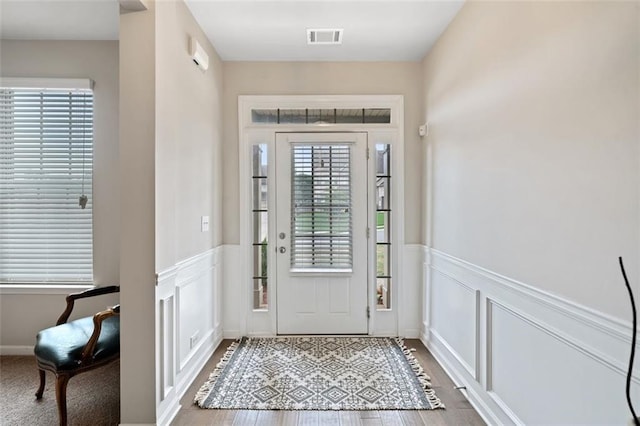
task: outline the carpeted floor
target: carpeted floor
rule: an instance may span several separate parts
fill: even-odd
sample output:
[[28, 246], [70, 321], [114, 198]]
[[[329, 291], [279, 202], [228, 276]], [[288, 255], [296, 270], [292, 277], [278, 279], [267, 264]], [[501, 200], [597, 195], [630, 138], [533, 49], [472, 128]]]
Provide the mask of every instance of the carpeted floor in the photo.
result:
[[[58, 418], [55, 391], [55, 377], [47, 371], [47, 382], [43, 398], [38, 402], [34, 396], [39, 383], [39, 379], [34, 356], [1, 356], [0, 361], [0, 423], [4, 426], [21, 426], [58, 425]], [[67, 390], [68, 417], [70, 426], [105, 426], [118, 425], [120, 416], [120, 396], [119, 361], [109, 365], [71, 378]]]

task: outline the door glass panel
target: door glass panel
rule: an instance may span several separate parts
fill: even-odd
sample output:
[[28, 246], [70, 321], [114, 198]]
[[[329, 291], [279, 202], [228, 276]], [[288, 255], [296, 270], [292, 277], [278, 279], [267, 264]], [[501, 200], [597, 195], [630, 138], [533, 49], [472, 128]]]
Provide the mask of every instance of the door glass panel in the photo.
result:
[[292, 172], [291, 197], [291, 270], [315, 270], [319, 269], [352, 270], [352, 227], [351, 204], [351, 146], [333, 144], [331, 145], [293, 145], [291, 149]]
[[327, 124], [336, 122], [335, 115], [335, 109], [308, 109], [308, 124]]
[[390, 188], [391, 184], [390, 153], [390, 144], [376, 144], [375, 164], [376, 170], [376, 281], [377, 305], [378, 309], [391, 309], [392, 283], [391, 258], [391, 205]]
[[253, 212], [253, 228], [254, 232], [253, 237], [253, 244], [267, 244], [268, 240], [268, 212]]
[[391, 110], [386, 108], [373, 108], [369, 109], [364, 109], [364, 123], [376, 123], [385, 124], [391, 122]]
[[377, 264], [376, 268], [377, 272], [377, 277], [382, 277], [386, 278], [390, 277], [390, 271], [389, 258], [390, 260], [389, 252], [390, 244], [378, 243], [377, 246]]
[[305, 124], [307, 120], [306, 109], [280, 109], [279, 112], [279, 124]]
[[363, 118], [364, 111], [363, 109], [336, 109], [336, 124], [351, 123], [364, 123], [364, 116]]
[[377, 286], [376, 290], [377, 301], [377, 305], [379, 309], [384, 309], [385, 306], [390, 306], [390, 282], [391, 282], [390, 278], [377, 278], [376, 281]]
[[253, 109], [252, 112], [252, 123], [278, 123], [278, 109]]
[[267, 179], [262, 177], [253, 177], [253, 185], [252, 189], [253, 199], [253, 207], [254, 211], [258, 210], [261, 211], [266, 212], [268, 207], [267, 190]]
[[390, 211], [390, 177], [376, 176], [376, 205], [378, 211]]
[[390, 211], [377, 211], [376, 236], [376, 243], [391, 243], [390, 228]]
[[268, 309], [268, 304], [267, 282], [268, 274], [267, 262], [268, 246], [268, 228], [269, 214], [268, 210], [267, 147], [266, 143], [252, 146], [252, 237], [253, 251], [252, 255], [253, 265], [253, 309]]
[[254, 309], [266, 309], [268, 308], [267, 278], [261, 278], [259, 279], [254, 279], [253, 282], [254, 282], [253, 289], [254, 289], [253, 296], [253, 301]]

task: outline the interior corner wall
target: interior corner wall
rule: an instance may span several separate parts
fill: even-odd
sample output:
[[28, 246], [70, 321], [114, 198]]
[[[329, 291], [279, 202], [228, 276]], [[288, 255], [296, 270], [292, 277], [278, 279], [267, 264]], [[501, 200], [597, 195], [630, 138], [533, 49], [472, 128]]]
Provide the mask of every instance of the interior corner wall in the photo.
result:
[[224, 187], [223, 218], [224, 222], [223, 237], [224, 244], [239, 244], [240, 234], [238, 155], [238, 95], [404, 95], [405, 133], [405, 244], [421, 243], [422, 228], [421, 217], [422, 195], [421, 184], [422, 168], [421, 164], [422, 150], [422, 141], [418, 135], [420, 119], [422, 89], [421, 64], [416, 62], [224, 62], [225, 83], [224, 88], [224, 133], [223, 158]]
[[[217, 247], [221, 240], [221, 211], [222, 63], [183, 1], [161, 2], [150, 1], [147, 10], [120, 14], [121, 91], [120, 106], [121, 127], [122, 209], [121, 279], [122, 283], [121, 424], [168, 424], [179, 409], [179, 400], [221, 339], [219, 272]], [[209, 69], [204, 73], [191, 60], [189, 50], [191, 37], [195, 37], [209, 55]], [[209, 216], [209, 232], [201, 232], [201, 216]]]
[[[425, 120], [429, 122], [425, 162], [427, 213], [428, 256], [425, 261], [425, 314], [422, 338], [491, 423], [558, 424], [625, 424], [631, 419], [623, 397], [630, 342], [631, 307], [617, 261], [622, 256], [637, 299], [640, 293], [640, 5], [636, 2], [467, 2], [423, 62]], [[632, 379], [632, 396], [637, 401], [640, 384], [637, 368]], [[542, 395], [544, 410], [540, 405], [531, 395]]]
[[[94, 146], [93, 199], [94, 280], [97, 285], [110, 285], [119, 283], [119, 234], [113, 229], [119, 229], [120, 223], [119, 209], [120, 195], [117, 179], [119, 168], [118, 128], [119, 124], [118, 107], [119, 62], [117, 41], [52, 41], [0, 40], [1, 75], [5, 77], [71, 78], [90, 78], [95, 82], [94, 93]], [[3, 294], [0, 298], [0, 347], [33, 346], [37, 332], [46, 327], [53, 325], [66, 306], [63, 295], [27, 294]], [[105, 300], [77, 304], [73, 316], [84, 316], [92, 314], [119, 299], [115, 296]]]
[[120, 137], [121, 237], [120, 254], [121, 316], [120, 391], [121, 399], [120, 424], [156, 424], [156, 335], [155, 294], [156, 290], [155, 245], [155, 190], [156, 84], [155, 49], [156, 38], [154, 2], [149, 2], [149, 10], [120, 14]]
[[[222, 175], [222, 113], [223, 67], [221, 60], [183, 1], [157, 2], [155, 6], [155, 234], [156, 285], [155, 292], [156, 332], [156, 420], [158, 424], [169, 424], [179, 408], [181, 398], [222, 339], [221, 261]], [[208, 70], [202, 70], [194, 62], [190, 54], [191, 37], [196, 39], [209, 57]], [[201, 230], [201, 216], [209, 216], [209, 230]]]
[[[156, 147], [156, 266], [159, 271], [219, 245], [221, 241], [220, 229], [221, 209], [221, 163], [220, 154], [222, 143], [222, 62], [184, 3], [180, 2], [157, 2], [156, 85], [156, 126], [157, 130]], [[209, 57], [209, 68], [204, 72], [194, 63], [189, 54], [191, 36], [203, 46]], [[210, 228], [208, 232], [201, 232], [201, 216], [209, 216]]]

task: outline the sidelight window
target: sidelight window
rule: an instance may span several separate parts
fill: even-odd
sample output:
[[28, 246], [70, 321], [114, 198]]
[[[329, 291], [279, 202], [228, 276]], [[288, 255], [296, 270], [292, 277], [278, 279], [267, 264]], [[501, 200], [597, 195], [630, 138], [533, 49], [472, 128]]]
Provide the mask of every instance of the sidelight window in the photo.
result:
[[391, 303], [392, 277], [391, 264], [391, 213], [392, 215], [390, 194], [391, 182], [391, 167], [390, 150], [391, 146], [388, 144], [377, 144], [375, 153], [376, 173], [376, 280], [377, 309], [391, 309]]
[[253, 309], [268, 309], [268, 281], [269, 277], [268, 264], [268, 226], [269, 214], [268, 207], [267, 144], [259, 144], [252, 147], [252, 226], [253, 230], [252, 235], [253, 245], [252, 249], [253, 267]]

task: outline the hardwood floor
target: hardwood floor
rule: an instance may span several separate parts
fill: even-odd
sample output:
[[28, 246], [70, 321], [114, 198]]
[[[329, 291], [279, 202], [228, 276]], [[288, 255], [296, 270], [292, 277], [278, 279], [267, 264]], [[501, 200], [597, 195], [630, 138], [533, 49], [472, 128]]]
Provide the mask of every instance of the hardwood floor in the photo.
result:
[[213, 410], [201, 409], [193, 404], [194, 395], [205, 381], [232, 340], [226, 340], [219, 346], [181, 400], [182, 407], [172, 423], [173, 426], [202, 425], [257, 426], [389, 426], [448, 425], [484, 425], [484, 422], [459, 390], [454, 390], [454, 384], [419, 340], [407, 339], [404, 344], [409, 348], [416, 348], [414, 354], [431, 378], [432, 385], [437, 395], [445, 405], [446, 409], [415, 411], [417, 410], [393, 411], [268, 411], [246, 410]]

